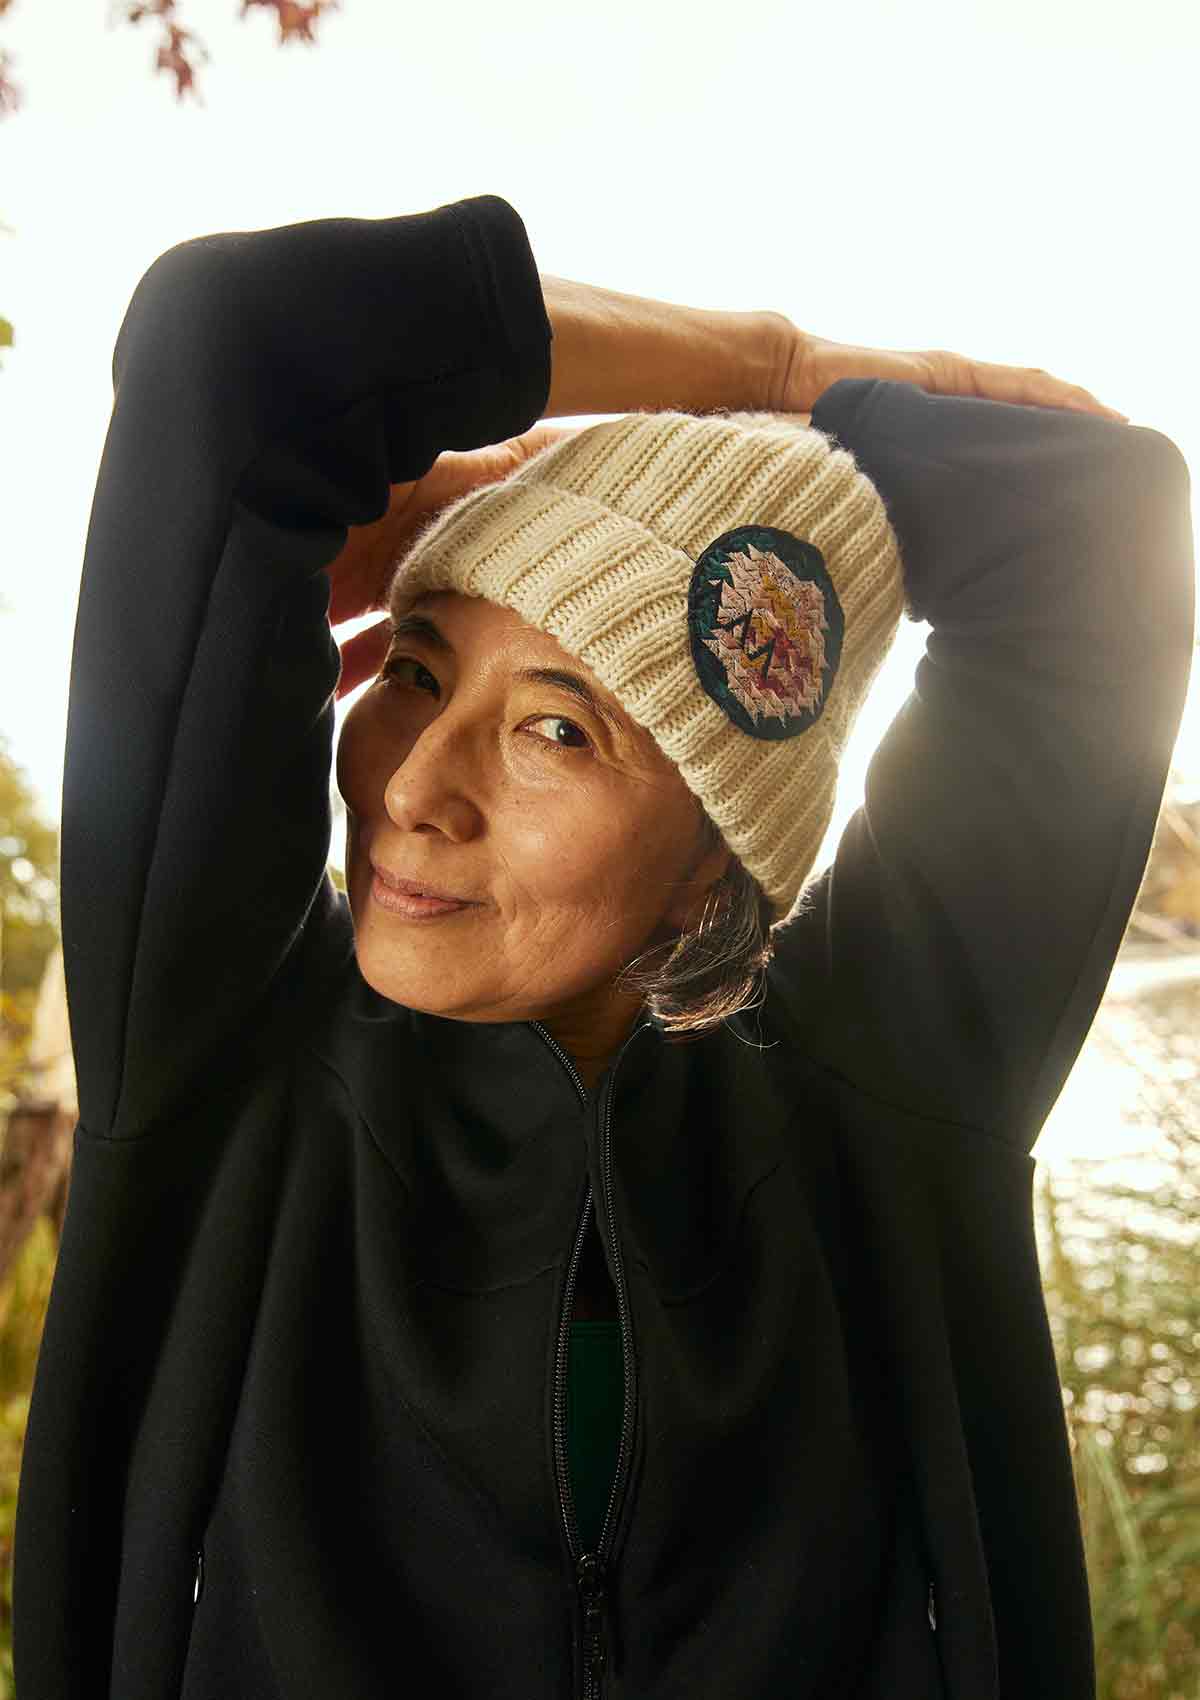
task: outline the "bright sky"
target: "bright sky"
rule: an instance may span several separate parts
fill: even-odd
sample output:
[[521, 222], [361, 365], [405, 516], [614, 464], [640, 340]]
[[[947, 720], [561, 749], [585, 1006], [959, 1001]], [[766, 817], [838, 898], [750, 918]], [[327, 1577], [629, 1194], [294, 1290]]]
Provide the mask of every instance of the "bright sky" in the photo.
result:
[[[0, 514], [0, 723], [51, 819], [58, 817], [73, 616], [87, 522], [111, 401], [111, 346], [137, 278], [165, 247], [195, 234], [342, 214], [384, 218], [481, 191], [504, 194], [524, 217], [541, 270], [666, 299], [727, 308], [773, 307], [821, 335], [880, 347], [948, 346], [988, 360], [1044, 366], [1166, 434], [1198, 465], [1192, 200], [1200, 137], [1194, 98], [1198, 13], [1182, 0], [1142, 4], [909, 4], [870, 0], [849, 12], [745, 0], [716, 33], [697, 28], [694, 4], [615, 0], [600, 10], [529, 2], [501, 9], [396, 7], [382, 0], [347, 0], [319, 26], [319, 46], [279, 48], [266, 11], [238, 21], [236, 0], [189, 0], [180, 13], [213, 55], [200, 74], [203, 105], [177, 105], [170, 79], [150, 72], [153, 36], [147, 25], [106, 27], [104, 5], [65, 7], [17, 0], [1, 30], [27, 98], [0, 127], [0, 217], [16, 234], [0, 238], [0, 309], [17, 327], [0, 379], [0, 442], [6, 495]], [[855, 733], [823, 861], [860, 795], [869, 754], [908, 690], [927, 628], [905, 625]], [[1194, 684], [1176, 759], [1200, 789], [1200, 690]]]

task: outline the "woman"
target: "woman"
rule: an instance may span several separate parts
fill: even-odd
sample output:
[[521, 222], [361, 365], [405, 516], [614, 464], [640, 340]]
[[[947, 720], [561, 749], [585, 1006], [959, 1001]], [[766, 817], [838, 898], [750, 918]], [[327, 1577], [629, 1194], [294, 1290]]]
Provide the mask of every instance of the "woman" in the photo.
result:
[[[1082, 1700], [1094, 1692], [1083, 1546], [1030, 1216], [1031, 1146], [1093, 1020], [1145, 866], [1185, 693], [1194, 618], [1187, 468], [1174, 444], [1042, 372], [828, 344], [773, 314], [702, 313], [541, 276], [515, 210], [486, 195], [391, 220], [329, 220], [187, 241], [157, 259], [136, 289], [114, 349], [115, 399], [83, 565], [68, 721], [62, 856], [64, 950], [80, 1105], [72, 1188], [27, 1432], [14, 1567], [14, 1654], [19, 1699], [380, 1700], [408, 1687], [447, 1695]], [[903, 606], [933, 627], [911, 696], [883, 739], [832, 868], [810, 881], [839, 749]], [[337, 751], [349, 825], [346, 898], [326, 876], [334, 697], [364, 682]], [[337, 649], [329, 625], [388, 607], [390, 614]], [[583, 412], [621, 416], [577, 434], [537, 422]], [[459, 901], [432, 908], [397, 894], [404, 879]]]

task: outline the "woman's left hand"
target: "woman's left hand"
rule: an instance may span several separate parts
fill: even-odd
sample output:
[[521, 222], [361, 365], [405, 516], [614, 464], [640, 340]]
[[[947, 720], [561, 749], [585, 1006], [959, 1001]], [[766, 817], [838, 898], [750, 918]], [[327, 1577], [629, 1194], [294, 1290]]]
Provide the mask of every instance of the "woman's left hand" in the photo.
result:
[[801, 413], [807, 423], [816, 400], [832, 384], [842, 378], [872, 378], [913, 384], [936, 395], [969, 396], [1021, 405], [1049, 407], [1088, 412], [1126, 423], [1128, 417], [1103, 404], [1085, 388], [1065, 382], [1040, 368], [1011, 366], [974, 359], [946, 350], [883, 350], [846, 344], [800, 331], [780, 314], [786, 329], [780, 363], [779, 398], [772, 405], [780, 411]]

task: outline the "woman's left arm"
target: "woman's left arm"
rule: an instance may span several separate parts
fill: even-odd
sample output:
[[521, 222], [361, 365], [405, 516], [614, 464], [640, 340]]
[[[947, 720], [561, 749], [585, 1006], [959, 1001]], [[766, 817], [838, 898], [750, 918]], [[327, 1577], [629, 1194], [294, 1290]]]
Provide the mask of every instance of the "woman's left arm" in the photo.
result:
[[1145, 869], [1182, 713], [1193, 649], [1195, 582], [1188, 463], [1163, 433], [1078, 412], [928, 393], [912, 384], [851, 378], [833, 383], [814, 406], [813, 425], [848, 450], [882, 495], [900, 546], [909, 609], [932, 627], [911, 693], [882, 738], [867, 769], [864, 802], [845, 827], [833, 862], [808, 891], [809, 904], [778, 929], [771, 978], [799, 1044], [812, 1058], [896, 1109], [993, 1133], [1028, 1153], [1069, 1073], [1103, 996]]

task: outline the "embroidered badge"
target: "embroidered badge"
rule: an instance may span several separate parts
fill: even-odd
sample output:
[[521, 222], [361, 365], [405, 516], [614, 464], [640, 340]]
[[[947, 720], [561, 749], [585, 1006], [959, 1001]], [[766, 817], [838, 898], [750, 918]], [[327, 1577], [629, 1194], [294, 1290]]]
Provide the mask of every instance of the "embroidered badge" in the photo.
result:
[[750, 524], [727, 531], [708, 544], [697, 559], [690, 582], [687, 614], [692, 657], [703, 689], [735, 724], [757, 739], [782, 739], [797, 735], [819, 719], [840, 662], [844, 627], [843, 611], [819, 549], [780, 528]]

